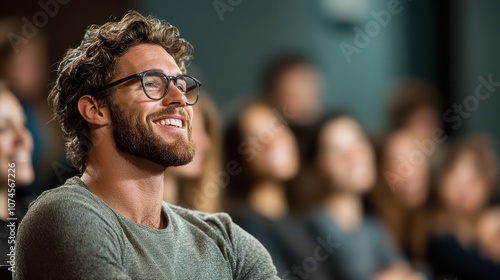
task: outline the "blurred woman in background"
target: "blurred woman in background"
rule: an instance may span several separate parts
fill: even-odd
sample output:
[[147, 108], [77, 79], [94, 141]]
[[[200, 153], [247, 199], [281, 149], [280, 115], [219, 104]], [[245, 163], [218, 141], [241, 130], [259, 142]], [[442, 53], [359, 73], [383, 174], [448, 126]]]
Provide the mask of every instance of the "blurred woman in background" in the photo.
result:
[[435, 152], [440, 144], [446, 140], [440, 116], [441, 108], [440, 98], [437, 89], [427, 81], [413, 78], [401, 80], [393, 90], [388, 109], [389, 116], [388, 129], [378, 143], [379, 149], [378, 179], [375, 187], [369, 196], [372, 209], [388, 227], [389, 231], [397, 246], [417, 270], [429, 272], [425, 260], [426, 254], [425, 250], [428, 230], [428, 199], [430, 184], [429, 156]]
[[435, 174], [433, 180], [435, 187], [436, 202], [433, 210], [432, 231], [428, 246], [428, 259], [438, 277], [454, 277], [458, 279], [498, 279], [500, 272], [500, 266], [482, 256], [477, 249], [477, 221], [485, 208], [492, 191], [491, 178], [483, 158], [483, 148], [481, 143], [476, 137], [470, 137], [445, 146], [436, 156], [432, 170]]
[[164, 200], [170, 203], [180, 205], [192, 209], [210, 213], [221, 211], [221, 198], [223, 191], [221, 183], [217, 181], [221, 163], [221, 133], [220, 122], [216, 108], [208, 96], [204, 95], [194, 107], [194, 116], [192, 122], [192, 138], [196, 146], [196, 152], [194, 158], [189, 164], [177, 167], [168, 168], [165, 174], [165, 181]]
[[484, 133], [469, 136], [470, 142], [476, 145], [479, 153], [479, 157], [482, 162], [485, 169], [485, 175], [489, 185], [492, 187], [492, 196], [489, 202], [496, 204], [500, 204], [500, 198], [499, 177], [499, 169], [500, 165], [499, 162], [497, 149], [495, 145], [495, 142], [491, 135]]
[[[390, 135], [380, 153], [379, 174], [376, 186], [369, 196], [373, 210], [387, 226], [398, 247], [418, 270], [428, 270], [425, 261], [425, 251], [428, 229], [428, 219], [429, 215], [427, 202], [430, 185], [430, 174], [428, 156], [415, 143], [417, 136], [409, 130], [400, 130]], [[431, 145], [438, 145], [430, 141]]]
[[432, 139], [432, 135], [435, 130], [442, 128], [441, 107], [441, 102], [439, 94], [436, 88], [427, 81], [418, 79], [410, 78], [401, 81], [394, 89], [392, 93], [392, 97], [388, 107], [389, 117], [389, 133], [401, 130], [407, 130], [419, 140], [428, 139]]
[[380, 222], [365, 214], [363, 207], [363, 195], [369, 191], [374, 185], [377, 177], [376, 170], [375, 153], [372, 144], [363, 130], [356, 120], [348, 114], [340, 113], [333, 113], [325, 118], [320, 124], [315, 135], [315, 149], [313, 153], [317, 169], [325, 181], [326, 193], [321, 203], [321, 207], [312, 217], [310, 222], [312, 235], [321, 237], [326, 240], [333, 240], [338, 246], [326, 261], [320, 264], [332, 270], [334, 276], [338, 279], [421, 279], [420, 275], [412, 272], [394, 247], [390, 238]]
[[[288, 208], [286, 201], [285, 182], [295, 176], [299, 168], [298, 149], [296, 140], [290, 130], [282, 120], [276, 111], [264, 103], [254, 102], [242, 110], [240, 115], [228, 128], [225, 139], [227, 161], [234, 160], [241, 166], [241, 173], [233, 179], [227, 192], [234, 198], [245, 203], [253, 212], [269, 219], [277, 219], [286, 215]], [[234, 210], [238, 212], [243, 208], [236, 206]]]
[[62, 177], [54, 166], [61, 162], [65, 162], [64, 144], [61, 135], [61, 131], [56, 122], [51, 122], [51, 111], [47, 103], [50, 68], [49, 55], [49, 41], [41, 28], [33, 37], [13, 40], [10, 35], [23, 33], [25, 27], [18, 17], [11, 17], [0, 20], [0, 79], [4, 80], [11, 91], [19, 100], [27, 117], [26, 127], [31, 133], [34, 140], [33, 158], [32, 160], [37, 177], [29, 189], [22, 190], [34, 200], [42, 191], [61, 185], [70, 174]]
[[[0, 81], [0, 179], [2, 183], [0, 185], [0, 264], [7, 264], [9, 249], [13, 244], [8, 244], [8, 238], [10, 234], [7, 218], [18, 218], [15, 222], [17, 226], [26, 212], [29, 201], [24, 201], [22, 196], [16, 194], [20, 188], [24, 187], [31, 184], [35, 177], [31, 159], [33, 151], [33, 140], [29, 132], [26, 127], [26, 117], [20, 103], [17, 99], [7, 88], [4, 83]], [[15, 210], [13, 213], [8, 210], [8, 202], [13, 202]], [[15, 191], [11, 191], [9, 185], [13, 183]]]
[[288, 273], [292, 265], [302, 261], [302, 254], [297, 252], [305, 245], [300, 236], [300, 228], [288, 219], [288, 211], [289, 207], [286, 195], [286, 183], [297, 174], [299, 167], [299, 153], [296, 139], [278, 111], [263, 102], [253, 102], [240, 111], [240, 114], [228, 128], [225, 136], [224, 147], [226, 151], [226, 162], [231, 162], [238, 167], [238, 174], [230, 177], [230, 181], [227, 191], [226, 209], [230, 214], [235, 222], [255, 237], [264, 245], [271, 255], [280, 275]]
[[484, 211], [480, 216], [476, 225], [477, 241], [481, 255], [485, 257], [499, 265], [500, 265], [500, 206], [492, 206]]

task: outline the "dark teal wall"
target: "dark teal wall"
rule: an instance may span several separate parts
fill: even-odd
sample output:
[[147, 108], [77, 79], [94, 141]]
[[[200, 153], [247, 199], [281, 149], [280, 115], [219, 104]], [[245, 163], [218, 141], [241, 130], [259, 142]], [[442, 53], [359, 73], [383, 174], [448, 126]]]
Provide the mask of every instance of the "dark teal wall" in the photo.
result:
[[[289, 0], [255, 0], [231, 1], [241, 3], [230, 12], [225, 12], [222, 22], [213, 6], [213, 1], [186, 0], [180, 1], [163, 1], [147, 0], [144, 5], [145, 12], [150, 13], [166, 20], [179, 27], [182, 35], [195, 46], [195, 58], [190, 71], [198, 74], [226, 116], [234, 105], [246, 95], [253, 94], [257, 92], [260, 70], [267, 59], [274, 54], [284, 51], [297, 50], [306, 52], [319, 61], [319, 67], [324, 71], [327, 83], [327, 90], [325, 98], [325, 108], [342, 107], [352, 111], [367, 127], [376, 128], [383, 120], [387, 91], [394, 81], [405, 73], [407, 58], [405, 35], [406, 18], [413, 3], [406, 1], [401, 1], [402, 12], [393, 16], [388, 27], [382, 27], [378, 35], [373, 38], [368, 46], [352, 56], [352, 62], [348, 63], [339, 46], [342, 41], [353, 44], [355, 26], [364, 29], [366, 23], [373, 19], [368, 11], [387, 9], [387, 1], [369, 1], [366, 19], [351, 26], [340, 26], [324, 19], [319, 12], [317, 1]], [[221, 0], [227, 4], [229, 0]]]
[[[481, 84], [478, 80], [478, 76], [488, 77], [491, 73], [494, 82], [500, 82], [500, 1], [492, 0], [485, 0], [481, 1], [463, 1], [459, 11], [461, 20], [459, 22], [456, 30], [458, 39], [456, 43], [458, 61], [456, 67], [457, 86], [456, 88], [457, 94], [456, 103], [461, 104], [475, 96], [475, 90]], [[488, 98], [479, 101], [476, 109], [468, 111], [470, 114], [469, 118], [463, 118], [465, 122], [461, 131], [464, 132], [491, 132], [497, 141], [497, 147], [500, 147], [500, 126], [499, 122], [500, 118], [500, 86], [496, 86]], [[469, 109], [474, 109], [473, 102], [470, 100]], [[489, 92], [482, 88], [481, 94], [485, 94]]]

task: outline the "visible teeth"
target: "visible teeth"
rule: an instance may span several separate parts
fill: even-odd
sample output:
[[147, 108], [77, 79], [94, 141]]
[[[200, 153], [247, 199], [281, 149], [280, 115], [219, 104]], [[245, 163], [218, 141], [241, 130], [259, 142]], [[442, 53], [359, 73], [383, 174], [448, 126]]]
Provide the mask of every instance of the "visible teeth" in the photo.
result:
[[182, 120], [176, 119], [162, 119], [164, 120], [157, 121], [156, 124], [161, 125], [170, 125], [175, 126], [181, 128], [182, 128]]

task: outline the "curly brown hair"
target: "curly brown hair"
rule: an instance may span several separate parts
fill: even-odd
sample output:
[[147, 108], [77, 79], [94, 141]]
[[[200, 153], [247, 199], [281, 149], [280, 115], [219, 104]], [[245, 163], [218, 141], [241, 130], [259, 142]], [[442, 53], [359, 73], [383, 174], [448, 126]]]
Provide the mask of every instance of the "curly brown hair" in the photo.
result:
[[192, 58], [194, 50], [191, 44], [179, 36], [179, 30], [174, 26], [151, 16], [146, 17], [135, 11], [129, 11], [120, 21], [106, 23], [100, 26], [94, 24], [88, 28], [80, 45], [76, 48], [71, 48], [67, 51], [59, 65], [57, 79], [48, 97], [48, 101], [53, 111], [53, 117], [60, 123], [66, 145], [66, 152], [73, 164], [80, 172], [84, 171], [92, 144], [90, 137], [89, 126], [80, 114], [77, 108], [78, 100], [85, 95], [92, 95], [99, 101], [106, 101], [107, 92], [95, 93], [99, 88], [111, 82], [115, 75], [115, 67], [118, 60], [130, 48], [140, 44], [148, 43], [162, 46], [175, 60], [181, 70], [185, 75], [187, 65]]

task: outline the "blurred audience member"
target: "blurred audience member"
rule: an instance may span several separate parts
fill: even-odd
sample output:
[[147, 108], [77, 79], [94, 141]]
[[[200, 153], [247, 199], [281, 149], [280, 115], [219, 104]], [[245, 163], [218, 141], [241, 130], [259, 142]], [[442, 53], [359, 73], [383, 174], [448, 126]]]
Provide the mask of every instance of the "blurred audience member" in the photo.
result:
[[478, 134], [470, 137], [470, 142], [478, 148], [479, 154], [480, 159], [483, 163], [485, 174], [488, 180], [488, 184], [492, 186], [492, 195], [491, 202], [498, 204], [500, 204], [500, 189], [498, 184], [499, 174], [499, 163], [497, 150], [494, 143], [494, 139], [490, 135], [486, 134]]
[[18, 34], [22, 34], [22, 22], [17, 18], [8, 18], [0, 21], [0, 28], [2, 36], [1, 48], [1, 52], [2, 63], [0, 73], [7, 82], [12, 91], [15, 92], [19, 99], [24, 103], [31, 105], [37, 105], [36, 103], [46, 103], [45, 93], [48, 85], [49, 75], [48, 46], [46, 38], [41, 31], [32, 38], [28, 39], [24, 38], [18, 41], [7, 35]]
[[236, 160], [242, 167], [241, 175], [236, 178], [242, 178], [242, 185], [230, 185], [229, 193], [239, 199], [244, 199], [250, 208], [261, 215], [270, 219], [276, 219], [284, 216], [287, 212], [287, 206], [285, 192], [285, 182], [295, 176], [299, 168], [298, 149], [296, 140], [290, 130], [275, 111], [266, 104], [255, 102], [244, 109], [239, 117], [228, 129], [225, 146], [228, 150], [228, 160]]
[[311, 60], [302, 55], [290, 54], [280, 56], [269, 63], [268, 68], [264, 71], [263, 82], [263, 90], [266, 94], [271, 105], [283, 114], [287, 123], [298, 140], [299, 146], [300, 158], [303, 159], [307, 156], [311, 132], [322, 113], [322, 97], [324, 89], [323, 78], [318, 69]]
[[375, 212], [387, 226], [398, 247], [418, 270], [426, 270], [425, 261], [425, 251], [428, 229], [428, 209], [427, 202], [430, 180], [428, 157], [415, 143], [416, 136], [409, 130], [399, 130], [390, 135], [382, 149], [380, 157], [378, 182], [370, 196], [370, 200]]
[[48, 85], [50, 69], [48, 55], [48, 41], [41, 30], [34, 37], [21, 39], [14, 44], [9, 34], [23, 34], [23, 22], [14, 17], [0, 20], [0, 79], [4, 80], [12, 91], [19, 99], [27, 116], [27, 121], [26, 125], [34, 137], [34, 145], [33, 164], [38, 175], [29, 194], [34, 198], [44, 190], [60, 184], [56, 177], [52, 164], [56, 161], [64, 162], [64, 145], [62, 141], [60, 130], [55, 123], [51, 122], [51, 113], [46, 101], [48, 90]]
[[165, 185], [164, 200], [170, 203], [184, 206], [193, 209], [205, 212], [213, 213], [221, 210], [221, 206], [222, 182], [218, 181], [218, 172], [220, 172], [220, 152], [221, 134], [218, 115], [216, 108], [208, 96], [205, 95], [198, 100], [197, 106], [193, 107], [194, 111], [192, 134], [192, 138], [196, 146], [196, 152], [192, 161], [186, 165], [168, 168], [165, 175]]
[[500, 266], [482, 256], [476, 246], [477, 240], [476, 223], [478, 218], [486, 206], [487, 202], [492, 190], [491, 178], [482, 156], [482, 148], [477, 144], [475, 136], [456, 142], [442, 148], [440, 152], [436, 154], [435, 165], [432, 169], [435, 174], [433, 181], [437, 197], [432, 224], [432, 234], [429, 241], [428, 250], [428, 260], [438, 277], [454, 277], [458, 279], [498, 279], [500, 272]]
[[[32, 165], [31, 159], [33, 151], [33, 140], [30, 133], [26, 128], [26, 117], [20, 104], [16, 97], [8, 90], [4, 83], [0, 81], [0, 179], [2, 183], [0, 185], [0, 265], [7, 265], [8, 256], [7, 255], [14, 244], [9, 243], [8, 239], [11, 230], [8, 226], [7, 218], [18, 218], [15, 222], [17, 226], [26, 212], [29, 201], [25, 201], [18, 193], [19, 189], [32, 183], [35, 176]], [[8, 202], [14, 205], [15, 212], [10, 212]]]
[[258, 239], [270, 253], [281, 277], [285, 274], [290, 274], [292, 265], [302, 262], [302, 249], [308, 248], [303, 237], [307, 238], [305, 232], [287, 216], [288, 210], [288, 205], [286, 197], [286, 182], [296, 175], [299, 168], [299, 159], [297, 143], [292, 133], [279, 113], [264, 103], [254, 102], [242, 110], [240, 115], [228, 128], [225, 136], [226, 162], [232, 162], [240, 167], [237, 176], [231, 176], [227, 194], [227, 208], [235, 222]]
[[492, 207], [483, 212], [479, 218], [477, 225], [477, 235], [479, 248], [482, 255], [500, 265], [500, 207]]
[[442, 128], [442, 123], [440, 115], [441, 109], [441, 103], [439, 95], [436, 89], [432, 85], [425, 81], [416, 79], [409, 79], [401, 82], [394, 90], [392, 100], [389, 105], [390, 129], [388, 130], [393, 131], [401, 129], [407, 129], [419, 139], [432, 139], [432, 134], [435, 129]]
[[306, 165], [306, 167], [301, 168], [300, 172], [293, 179], [288, 182], [287, 191], [287, 199], [289, 203], [289, 211], [291, 216], [298, 219], [307, 219], [313, 212], [317, 210], [318, 201], [322, 200], [325, 194], [324, 179], [317, 175], [319, 174], [315, 167], [310, 164], [310, 162], [301, 162], [301, 165]]
[[374, 149], [368, 137], [355, 119], [347, 114], [343, 113], [332, 113], [321, 122], [315, 134], [315, 149], [314, 154], [316, 167], [324, 179], [327, 192], [321, 205], [321, 209], [315, 213], [311, 220], [311, 227], [313, 236], [328, 240], [329, 244], [334, 243], [338, 245], [326, 260], [320, 264], [332, 270], [333, 274], [338, 279], [421, 279], [421, 275], [413, 272], [394, 248], [392, 241], [380, 222], [364, 213], [363, 204], [363, 195], [373, 187], [376, 181], [376, 165]]

